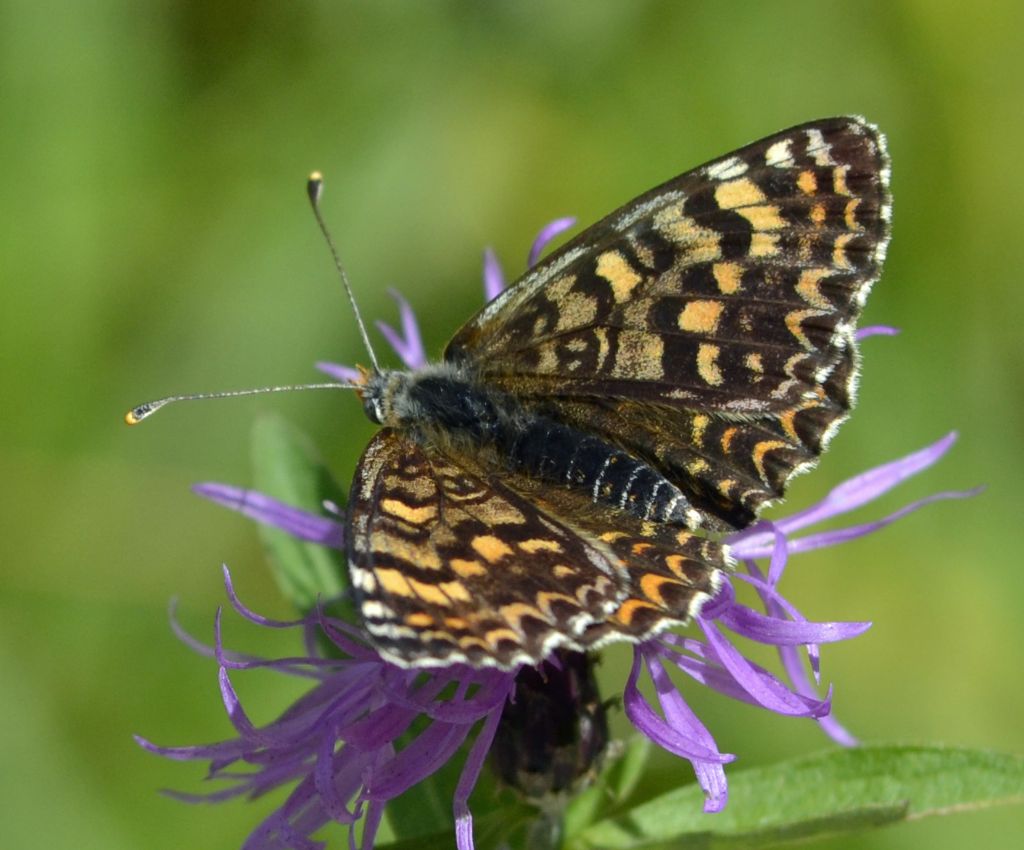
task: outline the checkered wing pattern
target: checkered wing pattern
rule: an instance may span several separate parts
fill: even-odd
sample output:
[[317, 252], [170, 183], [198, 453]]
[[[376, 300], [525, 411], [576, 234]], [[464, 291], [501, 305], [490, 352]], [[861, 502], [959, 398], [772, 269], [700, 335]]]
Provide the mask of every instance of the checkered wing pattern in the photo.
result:
[[582, 233], [491, 302], [453, 338], [445, 353], [446, 361], [472, 364], [483, 381], [652, 461], [701, 510], [706, 528], [727, 528], [747, 525], [766, 501], [780, 497], [790, 476], [812, 465], [851, 408], [858, 364], [854, 334], [856, 320], [883, 261], [889, 235], [888, 161], [881, 135], [860, 118], [834, 118], [801, 125], [752, 144], [653, 189]]
[[613, 639], [642, 640], [671, 622], [686, 620], [715, 589], [727, 557], [721, 545], [686, 531], [647, 523], [596, 506], [576, 492], [547, 489], [526, 476], [510, 475], [497, 480], [472, 457], [417, 442], [390, 428], [374, 437], [359, 466], [350, 499], [349, 568], [368, 634], [383, 656], [400, 665], [431, 666], [460, 662], [505, 668], [542, 659], [558, 648], [589, 650]]
[[445, 349], [444, 363], [424, 377], [400, 376], [393, 401], [381, 372], [371, 406], [385, 427], [371, 443], [359, 465], [350, 497], [348, 545], [352, 582], [370, 638], [386, 659], [408, 667], [464, 663], [505, 668], [538, 662], [557, 650], [586, 651], [612, 640], [641, 641], [696, 614], [729, 567], [727, 550], [705, 534], [746, 526], [766, 502], [781, 496], [791, 475], [813, 464], [851, 407], [858, 367], [854, 328], [870, 287], [879, 274], [889, 235], [888, 163], [881, 134], [858, 117], [809, 122], [750, 145], [657, 187], [588, 229], [525, 275], [463, 327]]

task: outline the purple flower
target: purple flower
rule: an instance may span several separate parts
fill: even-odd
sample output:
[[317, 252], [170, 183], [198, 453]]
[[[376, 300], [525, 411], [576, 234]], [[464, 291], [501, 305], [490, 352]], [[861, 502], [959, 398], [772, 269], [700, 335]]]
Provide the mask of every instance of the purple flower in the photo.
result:
[[[385, 662], [369, 646], [358, 628], [319, 609], [292, 623], [266, 620], [240, 604], [225, 568], [225, 580], [231, 604], [244, 618], [270, 628], [301, 628], [307, 645], [302, 657], [267, 660], [224, 651], [217, 614], [215, 646], [206, 647], [175, 628], [191, 647], [218, 660], [221, 697], [238, 737], [206, 746], [161, 747], [139, 738], [145, 748], [172, 759], [209, 761], [209, 778], [226, 782], [226, 787], [204, 796], [175, 794], [179, 799], [214, 801], [242, 795], [255, 797], [281, 785], [296, 783], [288, 799], [248, 837], [245, 850], [324, 847], [311, 836], [331, 821], [350, 826], [363, 819], [362, 847], [372, 847], [385, 804], [435, 772], [469, 742], [453, 803], [458, 850], [471, 850], [473, 843], [469, 798], [515, 684], [517, 671], [477, 670], [464, 665], [408, 671]], [[637, 730], [667, 750], [690, 761], [705, 795], [705, 812], [719, 812], [728, 801], [724, 765], [736, 757], [720, 751], [711, 734], [691, 710], [668, 674], [671, 666], [720, 693], [784, 715], [813, 718], [836, 742], [851, 746], [856, 740], [831, 716], [831, 688], [823, 699], [818, 695], [819, 645], [855, 637], [869, 628], [870, 622], [809, 622], [778, 589], [791, 555], [843, 543], [873, 532], [933, 501], [970, 496], [972, 492], [942, 492], [912, 503], [883, 519], [833, 530], [804, 533], [806, 529], [865, 505], [942, 458], [956, 438], [953, 433], [920, 451], [875, 468], [837, 486], [818, 504], [781, 520], [761, 521], [728, 539], [740, 567], [694, 620], [701, 638], [667, 632], [634, 647], [633, 664], [624, 687], [623, 706]], [[344, 527], [337, 515], [323, 516], [288, 506], [260, 493], [220, 484], [198, 484], [197, 493], [302, 540], [344, 550]], [[248, 719], [231, 685], [230, 672], [259, 667], [310, 679], [311, 689], [274, 722], [259, 728]], [[427, 361], [415, 316], [406, 299], [392, 291], [400, 309], [401, 331], [379, 322], [378, 328], [409, 368], [421, 368]], [[726, 632], [777, 648], [782, 672], [775, 674], [747, 659], [728, 638]], [[487, 251], [483, 265], [487, 298], [500, 294], [506, 282], [493, 252]], [[531, 265], [550, 239], [574, 223], [562, 218], [544, 228], [530, 252]], [[657, 708], [637, 688], [641, 670], [646, 670], [655, 691]], [[738, 602], [735, 590], [747, 585], [760, 602], [760, 611]], [[324, 371], [347, 382], [358, 374], [346, 366], [317, 364]], [[895, 329], [880, 326], [862, 329], [861, 336], [892, 335]]]

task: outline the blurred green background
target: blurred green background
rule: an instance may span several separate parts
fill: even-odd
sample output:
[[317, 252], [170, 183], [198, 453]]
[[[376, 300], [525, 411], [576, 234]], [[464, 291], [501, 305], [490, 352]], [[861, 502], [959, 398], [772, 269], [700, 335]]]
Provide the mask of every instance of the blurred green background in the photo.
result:
[[[863, 520], [937, 489], [989, 485], [977, 500], [936, 505], [873, 538], [796, 561], [785, 588], [811, 618], [874, 620], [866, 637], [826, 651], [823, 676], [836, 684], [835, 712], [867, 741], [926, 740], [1022, 752], [1021, 484], [1024, 398], [1019, 253], [1024, 192], [1021, 34], [1024, 16], [1019, 2], [698, 3], [670, 2], [5, 2], [0, 3], [0, 161], [3, 167], [2, 439], [4, 577], [0, 591], [0, 793], [4, 847], [236, 848], [272, 802], [191, 808], [157, 795], [160, 786], [198, 790], [199, 769], [147, 756], [130, 739], [134, 731], [166, 744], [211, 741], [228, 733], [212, 663], [192, 655], [169, 634], [165, 606], [177, 593], [184, 624], [206, 638], [223, 595], [219, 565], [229, 563], [246, 601], [266, 614], [285, 615], [250, 523], [192, 497], [188, 485], [204, 479], [249, 484], [248, 433], [260, 411], [277, 411], [309, 430], [345, 486], [372, 428], [351, 396], [311, 393], [179, 407], [130, 432], [119, 421], [127, 406], [161, 394], [315, 380], [314, 360], [364, 361], [354, 324], [303, 196], [305, 174], [317, 167], [327, 174], [326, 210], [365, 314], [395, 320], [386, 286], [397, 285], [418, 309], [432, 353], [480, 305], [480, 249], [491, 244], [514, 275], [539, 225], [564, 213], [588, 223], [658, 182], [757, 137], [808, 119], [849, 111], [865, 114], [888, 134], [894, 165], [895, 231], [886, 271], [867, 308], [866, 321], [899, 325], [902, 336], [868, 340], [859, 409], [815, 474], [797, 481], [789, 506], [804, 506], [846, 476], [960, 429], [961, 440], [944, 463], [856, 517]], [[740, 769], [829, 746], [814, 726], [734, 705], [689, 686], [692, 702]], [[1024, 827], [1021, 811], [1000, 810], [903, 826], [819, 847], [928, 848], [1013, 845]], [[256, 720], [270, 720], [296, 692], [289, 683], [258, 673], [238, 677], [243, 699]], [[296, 649], [291, 634], [263, 635], [229, 617], [226, 638], [235, 647], [286, 654]], [[601, 671], [608, 694], [620, 688], [626, 652], [610, 651]], [[690, 777], [688, 765], [665, 758], [657, 766]]]

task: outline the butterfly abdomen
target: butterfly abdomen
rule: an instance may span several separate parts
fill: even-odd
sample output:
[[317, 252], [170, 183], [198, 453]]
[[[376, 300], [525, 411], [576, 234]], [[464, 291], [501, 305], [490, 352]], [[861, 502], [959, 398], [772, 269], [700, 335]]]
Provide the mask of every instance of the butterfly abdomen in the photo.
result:
[[612, 505], [635, 515], [644, 520], [653, 520], [691, 527], [696, 518], [689, 502], [679, 489], [649, 465], [596, 436], [586, 434], [558, 421], [537, 415], [524, 422], [514, 432], [503, 434], [508, 459], [516, 469], [539, 479], [584, 491], [593, 502]]
[[555, 485], [584, 492], [592, 502], [614, 506], [642, 519], [692, 527], [699, 524], [699, 516], [681, 491], [651, 466], [603, 439], [526, 408], [505, 393], [481, 385], [470, 377], [451, 370], [441, 369], [408, 377], [389, 406], [399, 414], [396, 423], [422, 438], [464, 449], [486, 449], [501, 467]]

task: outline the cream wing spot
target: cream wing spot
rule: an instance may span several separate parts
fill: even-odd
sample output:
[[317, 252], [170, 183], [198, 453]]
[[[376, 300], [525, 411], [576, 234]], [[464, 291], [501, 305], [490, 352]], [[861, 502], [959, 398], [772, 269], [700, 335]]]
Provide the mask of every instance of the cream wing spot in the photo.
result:
[[717, 362], [720, 351], [719, 346], [707, 343], [699, 345], [697, 356], [697, 369], [700, 376], [708, 385], [717, 387], [723, 383], [724, 379]]
[[[620, 303], [629, 299], [632, 295], [633, 290], [642, 282], [643, 278], [618, 251], [607, 251], [599, 256], [596, 265], [596, 273], [607, 281], [611, 288], [615, 301]], [[596, 314], [597, 305], [595, 300], [593, 310]]]

